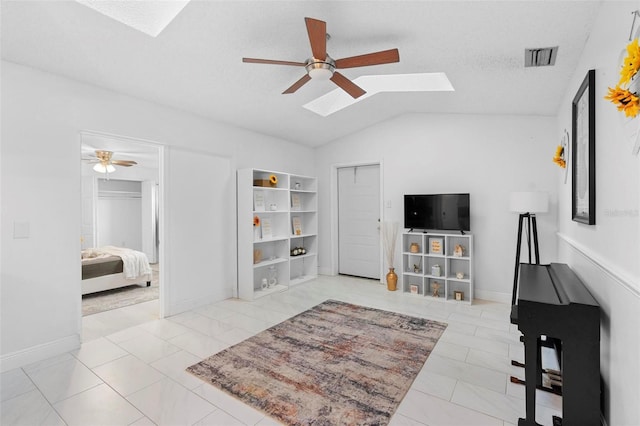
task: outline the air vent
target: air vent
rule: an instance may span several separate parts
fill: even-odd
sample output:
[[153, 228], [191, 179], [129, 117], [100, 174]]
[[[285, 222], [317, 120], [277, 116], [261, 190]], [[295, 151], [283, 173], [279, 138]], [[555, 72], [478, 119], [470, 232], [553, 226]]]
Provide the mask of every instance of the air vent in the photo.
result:
[[558, 46], [546, 48], [529, 49], [525, 49], [525, 67], [532, 67], [551, 66], [555, 65], [556, 58], [558, 50]]

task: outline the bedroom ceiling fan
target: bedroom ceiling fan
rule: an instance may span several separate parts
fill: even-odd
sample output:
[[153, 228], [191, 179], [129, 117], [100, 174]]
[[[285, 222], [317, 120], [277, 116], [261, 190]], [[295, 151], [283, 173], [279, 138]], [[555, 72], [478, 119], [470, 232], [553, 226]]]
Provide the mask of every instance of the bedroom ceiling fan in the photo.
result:
[[335, 69], [342, 69], [399, 62], [399, 49], [393, 49], [334, 60], [326, 53], [326, 44], [328, 36], [326, 32], [326, 22], [307, 17], [305, 21], [313, 56], [304, 62], [298, 62], [250, 58], [243, 58], [243, 62], [251, 63], [285, 65], [305, 67], [307, 73], [300, 79], [282, 93], [291, 95], [310, 80], [315, 79], [330, 80], [354, 98], [358, 98], [367, 92], [340, 73]]
[[91, 163], [96, 163], [93, 168], [94, 171], [101, 173], [111, 173], [115, 171], [115, 165], [119, 166], [130, 167], [137, 164], [137, 162], [132, 160], [116, 160], [112, 159], [114, 153], [112, 151], [102, 150], [95, 150], [96, 159], [86, 159]]

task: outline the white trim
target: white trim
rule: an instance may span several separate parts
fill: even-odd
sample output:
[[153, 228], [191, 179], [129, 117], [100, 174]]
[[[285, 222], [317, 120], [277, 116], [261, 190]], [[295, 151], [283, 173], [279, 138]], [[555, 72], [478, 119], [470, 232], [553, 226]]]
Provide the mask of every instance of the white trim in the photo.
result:
[[337, 275], [335, 274], [333, 274], [330, 267], [318, 267], [318, 275], [333, 276]]
[[4, 372], [49, 358], [75, 350], [80, 348], [81, 342], [79, 334], [75, 334], [53, 341], [34, 346], [4, 355], [0, 359], [0, 373]]
[[634, 281], [633, 278], [618, 270], [608, 262], [603, 259], [594, 252], [585, 246], [577, 242], [566, 235], [559, 232], [556, 233], [560, 240], [565, 242], [577, 252], [606, 274], [608, 275], [616, 282], [635, 296], [640, 298], [640, 287], [638, 283], [638, 280]]
[[186, 312], [196, 308], [221, 301], [233, 297], [233, 289], [226, 287], [220, 296], [214, 296], [203, 298], [199, 297], [181, 301], [175, 304], [169, 305], [165, 307], [165, 316], [171, 316]]

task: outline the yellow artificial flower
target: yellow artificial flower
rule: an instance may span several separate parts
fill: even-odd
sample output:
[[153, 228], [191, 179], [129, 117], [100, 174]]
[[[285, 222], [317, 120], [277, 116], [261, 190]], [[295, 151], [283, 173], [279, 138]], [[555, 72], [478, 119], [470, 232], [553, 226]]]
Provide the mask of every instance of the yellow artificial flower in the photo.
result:
[[566, 167], [566, 162], [563, 157], [564, 151], [564, 147], [560, 144], [556, 149], [556, 150], [555, 154], [552, 161], [561, 167], [564, 168]]
[[614, 88], [608, 88], [609, 90], [608, 95], [603, 98], [610, 101], [615, 105], [616, 105], [619, 111], [623, 111], [627, 117], [636, 117], [640, 111], [640, 100], [638, 96], [626, 89], [621, 88], [619, 84]]
[[627, 47], [627, 55], [624, 60], [623, 65], [620, 71], [620, 75], [621, 77], [618, 85], [623, 85], [628, 84], [633, 76], [637, 73], [640, 68], [640, 47], [638, 44], [638, 40], [636, 37]]

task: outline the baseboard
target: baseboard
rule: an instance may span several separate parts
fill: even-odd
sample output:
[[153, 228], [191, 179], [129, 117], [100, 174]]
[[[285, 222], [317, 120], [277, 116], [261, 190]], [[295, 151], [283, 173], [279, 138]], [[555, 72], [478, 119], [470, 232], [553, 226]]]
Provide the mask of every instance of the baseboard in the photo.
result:
[[335, 274], [332, 273], [330, 267], [318, 267], [318, 275], [334, 276]]
[[481, 290], [474, 287], [474, 299], [478, 299], [508, 304], [511, 304], [511, 300], [512, 296], [510, 293], [497, 292], [493, 291]]
[[36, 362], [72, 351], [78, 349], [81, 344], [80, 334], [76, 334], [53, 341], [38, 345], [18, 351], [0, 356], [0, 373], [24, 366]]
[[164, 317], [168, 317], [192, 310], [193, 309], [233, 297], [233, 289], [225, 289], [224, 294], [210, 296], [205, 298], [194, 298], [182, 301], [166, 306], [164, 312]]

